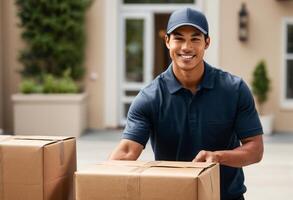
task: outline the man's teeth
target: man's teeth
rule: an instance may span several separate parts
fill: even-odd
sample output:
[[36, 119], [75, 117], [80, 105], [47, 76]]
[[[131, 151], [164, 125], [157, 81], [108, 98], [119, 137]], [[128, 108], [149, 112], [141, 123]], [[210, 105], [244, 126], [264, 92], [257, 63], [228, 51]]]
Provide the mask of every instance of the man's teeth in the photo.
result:
[[188, 55], [180, 55], [184, 58], [186, 59], [190, 59], [194, 56]]

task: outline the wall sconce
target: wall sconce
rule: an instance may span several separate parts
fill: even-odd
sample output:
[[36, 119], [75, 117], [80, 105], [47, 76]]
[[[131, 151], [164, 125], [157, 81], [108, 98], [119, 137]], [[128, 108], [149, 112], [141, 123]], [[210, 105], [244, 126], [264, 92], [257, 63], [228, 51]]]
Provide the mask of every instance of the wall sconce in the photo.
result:
[[248, 16], [249, 18], [248, 12], [246, 8], [246, 7], [245, 3], [242, 3], [241, 8], [239, 12], [239, 34], [238, 32], [239, 40], [243, 42], [244, 42], [248, 40]]

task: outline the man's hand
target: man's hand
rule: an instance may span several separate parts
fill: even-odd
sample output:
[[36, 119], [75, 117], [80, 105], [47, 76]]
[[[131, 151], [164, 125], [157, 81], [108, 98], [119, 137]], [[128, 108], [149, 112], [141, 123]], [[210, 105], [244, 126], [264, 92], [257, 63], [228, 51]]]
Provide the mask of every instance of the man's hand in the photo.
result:
[[238, 168], [245, 166], [255, 163], [259, 162], [262, 158], [264, 149], [263, 148], [263, 142], [262, 135], [256, 135], [258, 136], [254, 136], [246, 138], [241, 140], [242, 145], [236, 148], [231, 150], [213, 151], [207, 151], [203, 150], [199, 152], [193, 160], [195, 162], [217, 162], [223, 165], [234, 167], [240, 167]]
[[216, 152], [201, 150], [193, 160], [193, 162], [219, 162], [219, 155], [216, 153], [218, 152]]

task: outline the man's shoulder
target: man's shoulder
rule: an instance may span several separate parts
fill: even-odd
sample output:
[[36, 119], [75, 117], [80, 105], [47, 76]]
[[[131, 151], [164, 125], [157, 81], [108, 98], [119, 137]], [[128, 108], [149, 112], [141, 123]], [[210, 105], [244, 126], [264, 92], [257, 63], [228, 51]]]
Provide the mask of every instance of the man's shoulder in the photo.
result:
[[238, 89], [242, 83], [243, 81], [244, 80], [240, 77], [229, 72], [224, 70], [225, 69], [219, 68], [218, 68], [210, 66], [211, 68], [211, 70], [214, 75], [215, 82], [215, 86], [233, 89]]
[[164, 90], [163, 84], [162, 75], [160, 75], [158, 76], [148, 84], [144, 87], [142, 88], [140, 93], [143, 93], [141, 94], [148, 98], [155, 98], [157, 94], [163, 90]]

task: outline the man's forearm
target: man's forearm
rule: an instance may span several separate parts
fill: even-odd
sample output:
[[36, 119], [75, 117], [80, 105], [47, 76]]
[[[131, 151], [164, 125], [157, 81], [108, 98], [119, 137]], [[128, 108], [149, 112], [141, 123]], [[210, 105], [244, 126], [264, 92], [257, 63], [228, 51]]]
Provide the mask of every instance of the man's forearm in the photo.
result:
[[241, 148], [237, 148], [233, 150], [217, 151], [214, 152], [218, 158], [218, 162], [223, 165], [225, 165], [233, 167], [240, 167], [238, 168], [245, 166], [261, 161], [262, 157], [262, 154], [258, 153], [251, 152], [243, 150], [239, 149]]
[[193, 161], [200, 162], [217, 162], [223, 165], [225, 165], [233, 167], [241, 167], [249, 165], [255, 163], [259, 162], [262, 158], [263, 154], [263, 145], [262, 136], [256, 136], [245, 139], [242, 140], [243, 145], [236, 148], [232, 150], [227, 150], [213, 151], [207, 151], [203, 150], [198, 153]]
[[136, 142], [124, 139], [122, 139], [118, 146], [117, 146], [111, 154], [109, 158], [111, 160], [137, 160], [141, 153], [143, 149], [143, 146], [140, 144]]
[[135, 155], [130, 152], [128, 152], [120, 150], [114, 150], [111, 155], [110, 154], [109, 160], [135, 160], [137, 159], [136, 155]]

